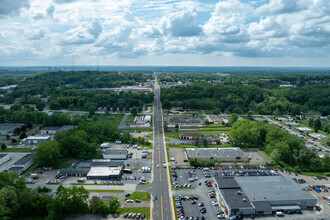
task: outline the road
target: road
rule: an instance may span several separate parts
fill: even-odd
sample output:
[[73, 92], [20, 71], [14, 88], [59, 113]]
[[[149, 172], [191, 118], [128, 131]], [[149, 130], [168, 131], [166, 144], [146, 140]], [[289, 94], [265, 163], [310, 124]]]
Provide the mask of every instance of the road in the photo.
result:
[[[171, 197], [170, 185], [169, 180], [169, 175], [166, 156], [166, 147], [164, 139], [162, 115], [160, 99], [160, 88], [156, 78], [154, 93], [155, 93], [154, 108], [153, 116], [154, 132], [154, 146], [153, 167], [152, 172], [153, 170], [152, 193], [153, 198], [152, 211], [153, 219], [158, 220], [169, 220], [174, 219], [174, 215], [172, 218], [173, 203]], [[166, 167], [163, 166], [164, 162], [166, 163]], [[157, 196], [157, 199], [154, 197]]]

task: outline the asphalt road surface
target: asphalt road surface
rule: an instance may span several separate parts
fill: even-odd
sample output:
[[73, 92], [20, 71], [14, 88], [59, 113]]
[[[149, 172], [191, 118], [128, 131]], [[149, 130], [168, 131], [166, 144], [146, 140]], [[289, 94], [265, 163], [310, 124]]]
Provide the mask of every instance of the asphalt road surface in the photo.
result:
[[[168, 174], [168, 170], [166, 156], [166, 146], [164, 142], [163, 131], [162, 115], [161, 111], [160, 94], [160, 88], [156, 80], [154, 90], [155, 94], [154, 107], [154, 115], [153, 119], [154, 127], [154, 142], [153, 173], [152, 191], [153, 199], [153, 220], [171, 220], [172, 216], [171, 205], [173, 204], [172, 199], [170, 199], [169, 183]], [[164, 162], [167, 165], [164, 168]], [[157, 199], [154, 197], [157, 196]]]

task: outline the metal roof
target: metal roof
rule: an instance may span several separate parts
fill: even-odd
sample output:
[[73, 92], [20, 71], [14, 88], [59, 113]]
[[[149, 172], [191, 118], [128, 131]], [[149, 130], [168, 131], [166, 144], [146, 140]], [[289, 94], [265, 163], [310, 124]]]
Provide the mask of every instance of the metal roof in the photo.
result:
[[0, 130], [4, 131], [8, 131], [15, 130], [17, 128], [21, 128], [21, 127], [25, 125], [23, 124], [0, 124]]
[[305, 191], [301, 190], [301, 187], [289, 177], [285, 176], [275, 176], [257, 177], [234, 177], [237, 182], [248, 197], [252, 202], [259, 201], [270, 201], [299, 200], [306, 200], [315, 199], [311, 194]]
[[220, 189], [221, 192], [224, 197], [227, 204], [231, 209], [248, 208], [253, 208], [249, 199], [242, 193], [240, 188], [238, 189]]
[[216, 181], [219, 189], [235, 189], [240, 188], [240, 187], [236, 180], [232, 177], [227, 177], [225, 178], [215, 178]]
[[8, 155], [9, 154], [0, 154], [0, 159]]
[[26, 155], [19, 160], [12, 165], [24, 165], [31, 160], [33, 160], [34, 156], [34, 154], [28, 154]]

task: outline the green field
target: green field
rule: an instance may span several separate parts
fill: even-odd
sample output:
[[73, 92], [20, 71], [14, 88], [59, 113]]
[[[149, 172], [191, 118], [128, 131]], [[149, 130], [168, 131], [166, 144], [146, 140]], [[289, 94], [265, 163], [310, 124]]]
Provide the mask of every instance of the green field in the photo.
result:
[[124, 115], [122, 114], [113, 114], [109, 115], [103, 114], [99, 114], [96, 121], [93, 121], [92, 118], [87, 120], [89, 120], [93, 122], [95, 124], [110, 124], [112, 128], [113, 128], [117, 129]]
[[138, 199], [142, 201], [150, 201], [150, 194], [147, 192], [140, 191], [136, 191], [134, 192], [130, 195], [131, 196], [125, 198], [125, 200], [131, 199], [134, 200]]
[[[179, 138], [179, 134], [182, 133], [199, 133], [203, 135], [218, 135], [222, 133], [226, 133], [226, 134], [230, 132], [228, 131], [223, 131], [226, 129], [222, 130], [218, 129], [220, 130], [212, 131], [206, 130], [192, 131], [176, 132], [165, 132], [165, 136], [167, 137], [180, 139]], [[227, 128], [226, 128], [227, 130], [229, 129]], [[212, 130], [214, 130], [213, 128]]]
[[141, 213], [142, 215], [145, 214], [148, 220], [149, 218], [150, 220], [150, 208], [148, 207], [136, 207], [134, 208], [119, 208], [118, 210], [119, 214], [132, 213]]
[[0, 150], [0, 152], [32, 152], [31, 148], [7, 148], [3, 150]]
[[68, 158], [64, 158], [59, 160], [59, 164], [58, 169], [69, 168], [72, 166], [72, 163], [77, 162], [77, 159]]

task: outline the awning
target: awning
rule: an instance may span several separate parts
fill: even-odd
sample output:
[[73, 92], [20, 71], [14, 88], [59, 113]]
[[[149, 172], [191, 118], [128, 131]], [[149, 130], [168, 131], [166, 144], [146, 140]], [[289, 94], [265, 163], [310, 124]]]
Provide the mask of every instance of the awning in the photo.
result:
[[301, 208], [297, 205], [293, 205], [291, 206], [273, 206], [271, 207], [273, 211], [280, 210], [285, 210], [283, 211], [292, 210], [301, 210]]

